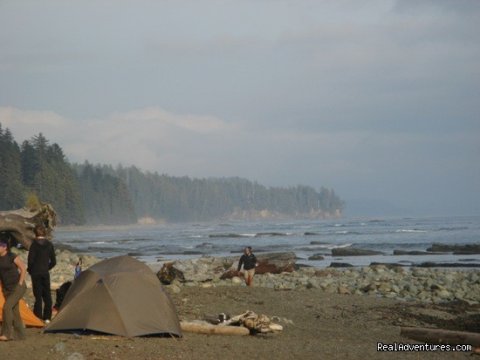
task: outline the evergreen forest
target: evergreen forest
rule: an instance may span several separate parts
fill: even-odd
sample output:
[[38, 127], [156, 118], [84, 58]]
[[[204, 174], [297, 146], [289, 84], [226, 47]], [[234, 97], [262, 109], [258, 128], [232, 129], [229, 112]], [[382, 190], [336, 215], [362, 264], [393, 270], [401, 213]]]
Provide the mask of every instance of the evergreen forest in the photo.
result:
[[334, 190], [321, 187], [318, 191], [311, 187], [299, 185], [294, 187], [269, 187], [239, 177], [198, 179], [187, 177], [178, 177], [143, 171], [134, 166], [126, 167], [120, 165], [115, 168], [110, 165], [95, 165], [88, 162], [81, 164], [73, 164], [68, 161], [60, 146], [51, 142], [41, 133], [19, 145], [8, 128], [4, 129], [0, 123], [0, 211], [14, 210], [25, 206], [27, 199], [33, 196], [53, 206], [57, 212], [61, 225], [133, 224], [142, 219], [170, 222], [205, 221], [224, 219], [241, 219], [278, 216], [292, 218], [310, 217], [319, 218], [340, 215], [345, 203], [335, 194]]

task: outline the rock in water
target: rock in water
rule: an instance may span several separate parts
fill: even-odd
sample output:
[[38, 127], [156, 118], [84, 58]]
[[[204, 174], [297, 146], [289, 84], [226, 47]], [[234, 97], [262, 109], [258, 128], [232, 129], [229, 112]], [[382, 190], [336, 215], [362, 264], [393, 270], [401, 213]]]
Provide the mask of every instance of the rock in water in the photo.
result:
[[383, 253], [378, 251], [371, 250], [365, 249], [361, 249], [350, 247], [346, 247], [344, 248], [336, 248], [332, 249], [332, 256], [358, 256], [379, 255], [383, 255]]
[[308, 256], [308, 260], [324, 260], [324, 256], [321, 254], [315, 254], [309, 257]]

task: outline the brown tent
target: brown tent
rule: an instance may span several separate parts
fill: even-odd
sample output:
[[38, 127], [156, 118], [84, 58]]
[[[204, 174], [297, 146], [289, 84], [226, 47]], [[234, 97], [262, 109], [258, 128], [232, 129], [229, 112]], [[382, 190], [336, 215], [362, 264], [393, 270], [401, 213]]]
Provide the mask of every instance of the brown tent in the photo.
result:
[[46, 328], [44, 332], [59, 332], [64, 331], [87, 330], [129, 337], [148, 335], [167, 334], [181, 336], [181, 331], [175, 307], [156, 276], [147, 265], [129, 256], [119, 256], [98, 263], [85, 270], [73, 283], [68, 291], [57, 315]]

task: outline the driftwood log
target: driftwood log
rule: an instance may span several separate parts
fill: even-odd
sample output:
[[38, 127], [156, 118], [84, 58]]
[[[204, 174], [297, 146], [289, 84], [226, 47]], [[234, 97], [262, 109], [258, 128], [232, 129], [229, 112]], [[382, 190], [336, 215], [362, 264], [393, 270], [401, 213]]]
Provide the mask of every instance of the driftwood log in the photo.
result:
[[182, 331], [204, 334], [235, 335], [245, 335], [261, 333], [272, 333], [282, 331], [283, 327], [279, 324], [273, 323], [270, 318], [263, 314], [259, 315], [253, 312], [247, 310], [245, 313], [229, 318], [229, 316], [223, 313], [216, 316], [210, 315], [206, 316], [206, 321], [195, 321], [191, 322], [185, 321], [181, 321], [180, 323]]
[[9, 211], [0, 211], [0, 233], [9, 235], [13, 243], [12, 245], [20, 244], [28, 250], [35, 236], [33, 230], [36, 225], [43, 225], [47, 231], [47, 238], [51, 239], [51, 235], [56, 225], [56, 214], [52, 206], [48, 204], [42, 204], [39, 209], [31, 210], [26, 208]]
[[240, 325], [250, 330], [250, 334], [262, 333], [266, 333], [282, 331], [284, 329], [281, 325], [273, 323], [270, 318], [263, 314], [257, 314], [253, 311], [247, 310], [245, 313], [235, 316], [226, 321], [225, 324], [230, 325]]
[[466, 332], [439, 329], [408, 327], [401, 327], [401, 335], [414, 340], [435, 344], [465, 345], [472, 345], [473, 348], [480, 347], [480, 333]]
[[245, 327], [241, 326], [215, 325], [209, 324], [205, 322], [194, 322], [180, 321], [181, 331], [203, 334], [233, 335], [244, 336], [250, 334], [250, 330]]

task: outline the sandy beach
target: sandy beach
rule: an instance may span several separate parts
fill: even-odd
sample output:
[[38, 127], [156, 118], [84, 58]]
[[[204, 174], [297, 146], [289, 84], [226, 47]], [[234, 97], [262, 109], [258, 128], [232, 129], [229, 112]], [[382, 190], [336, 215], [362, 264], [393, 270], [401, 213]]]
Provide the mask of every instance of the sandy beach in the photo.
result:
[[[379, 359], [469, 359], [472, 352], [377, 352], [378, 344], [418, 344], [419, 342], [400, 336], [401, 326], [416, 326], [480, 332], [480, 306], [477, 302], [453, 301], [434, 304], [398, 300], [368, 295], [342, 294], [325, 291], [319, 288], [276, 289], [259, 286], [261, 276], [257, 276], [257, 285], [249, 289], [242, 284], [234, 286], [225, 286], [210, 283], [188, 286], [165, 286], [175, 304], [181, 320], [196, 320], [221, 313], [237, 315], [249, 310], [269, 316], [284, 327], [283, 332], [251, 336], [230, 336], [184, 333], [183, 338], [158, 337], [130, 338], [103, 335], [43, 334], [41, 329], [27, 329], [28, 338], [24, 341], [12, 341], [0, 344], [0, 358], [21, 359], [218, 359], [360, 359], [364, 358]], [[26, 296], [27, 304], [34, 305], [30, 288]]]

